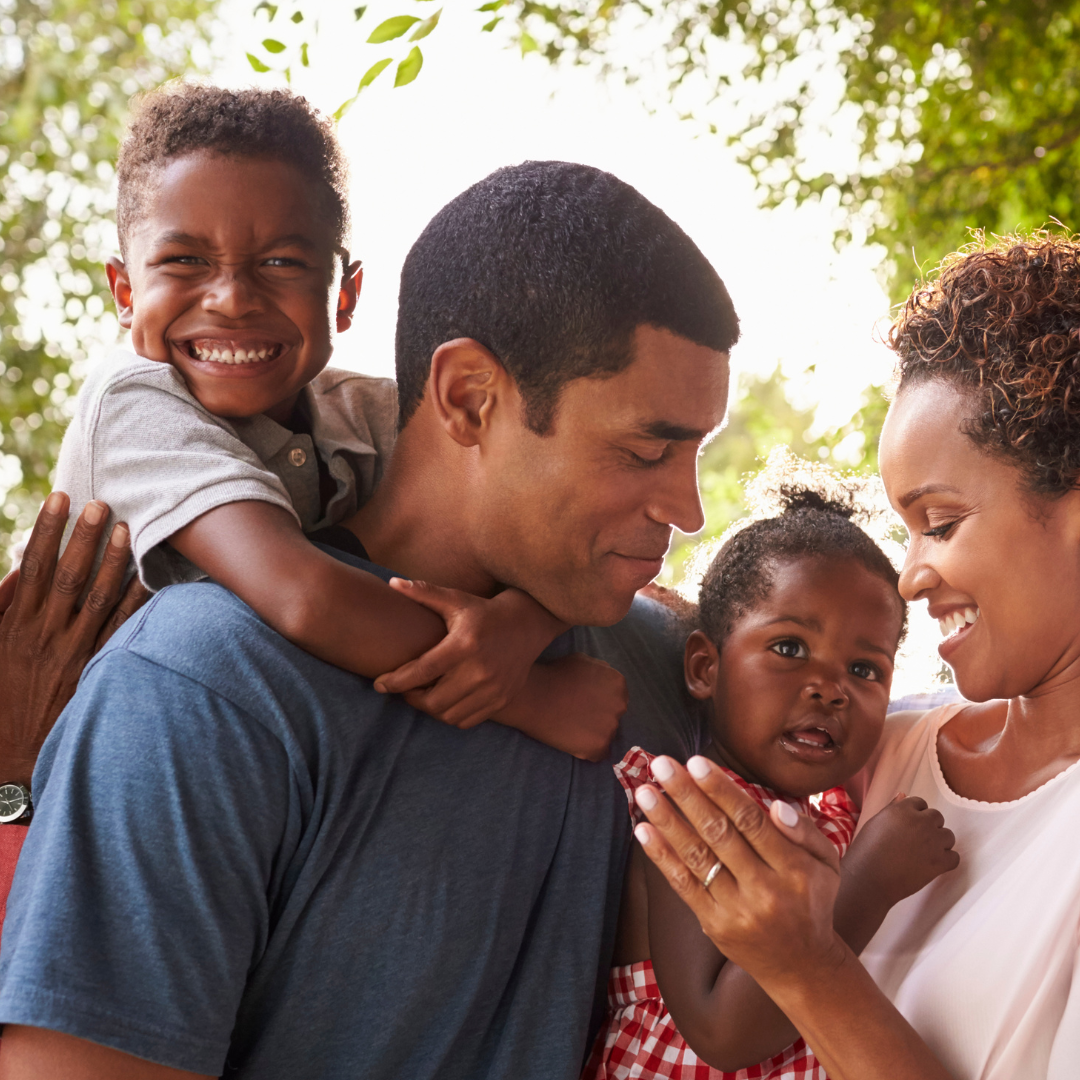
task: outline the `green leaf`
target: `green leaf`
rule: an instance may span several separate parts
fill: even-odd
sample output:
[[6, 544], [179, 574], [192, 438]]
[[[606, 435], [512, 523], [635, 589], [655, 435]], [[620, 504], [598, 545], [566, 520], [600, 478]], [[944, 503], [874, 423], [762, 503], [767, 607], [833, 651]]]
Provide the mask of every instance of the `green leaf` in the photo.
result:
[[263, 40], [262, 45], [267, 51], [273, 54], [278, 54], [285, 51], [286, 46], [278, 40], [268, 38]]
[[435, 14], [421, 22], [416, 28], [409, 38], [410, 41], [417, 41], [429, 35], [435, 28], [438, 24], [443, 10], [441, 7]]
[[367, 9], [367, 5], [362, 5], [354, 8], [354, 14], [355, 20], [359, 21], [363, 16]]
[[412, 26], [421, 21], [416, 16], [402, 15], [387, 19], [378, 25], [367, 39], [368, 43], [381, 43], [398, 38], [408, 31]]
[[264, 63], [258, 58], [251, 53], [247, 53], [246, 56], [252, 68], [257, 72], [267, 72], [271, 70], [268, 65]]
[[499, 10], [508, 0], [490, 0], [490, 2], [484, 4], [476, 10], [479, 12], [493, 12]]
[[268, 13], [268, 21], [273, 21], [278, 11], [278, 6], [274, 4], [269, 3], [264, 0], [264, 2], [258, 4], [255, 10], [256, 15], [261, 10], [266, 10]]
[[381, 73], [388, 66], [392, 63], [392, 58], [384, 58], [371, 66], [361, 79], [358, 87], [357, 94], [371, 84]]
[[306, 67], [309, 66], [308, 47], [308, 42], [303, 42], [300, 48], [300, 57], [302, 66]]
[[502, 16], [496, 16], [487, 23], [481, 28], [482, 32], [491, 32], [502, 20]]
[[357, 99], [358, 95], [353, 95], [339, 106], [337, 110], [333, 114], [333, 119], [338, 122], [345, 116]]
[[538, 51], [539, 46], [536, 40], [528, 32], [522, 32], [520, 42], [521, 54], [523, 56], [530, 52]]
[[395, 87], [399, 87], [412, 82], [418, 75], [423, 64], [423, 59], [420, 47], [414, 47], [406, 58], [399, 64], [395, 78]]
[[297, 11], [291, 16], [291, 20], [294, 24], [298, 24], [303, 21], [304, 17], [303, 12]]

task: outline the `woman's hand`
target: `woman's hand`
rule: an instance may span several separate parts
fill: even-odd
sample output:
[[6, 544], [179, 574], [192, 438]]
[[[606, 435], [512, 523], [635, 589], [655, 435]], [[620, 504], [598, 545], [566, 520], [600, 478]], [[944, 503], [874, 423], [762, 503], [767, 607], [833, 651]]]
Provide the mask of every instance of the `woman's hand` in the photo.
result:
[[[696, 916], [718, 949], [754, 977], [805, 1038], [833, 1080], [949, 1080], [949, 1074], [882, 992], [833, 929], [833, 905], [839, 885], [839, 862], [834, 848], [807, 819], [785, 803], [774, 803], [767, 814], [705, 758], [695, 757], [685, 769], [667, 757], [654, 760], [651, 770], [685, 818], [680, 816], [656, 788], [643, 786], [636, 799], [650, 821], [635, 830], [644, 850]], [[723, 868], [711, 874], [718, 860]], [[712, 876], [708, 890], [702, 883]]]
[[[651, 769], [683, 816], [655, 789], [647, 786], [638, 790], [637, 801], [651, 823], [639, 825], [636, 833], [646, 852], [681, 898], [695, 913], [705, 932], [721, 952], [755, 977], [763, 986], [772, 979], [825, 971], [843, 964], [847, 951], [833, 929], [833, 907], [840, 881], [839, 860], [835, 847], [804, 817], [785, 804], [775, 804], [768, 815], [706, 758], [694, 757], [688, 764], [691, 773], [669, 758], [656, 758]], [[722, 866], [706, 890], [702, 884], [718, 861]]]
[[127, 526], [116, 525], [108, 542], [100, 567], [81, 607], [76, 606], [86, 587], [108, 517], [104, 504], [93, 502], [85, 506], [62, 557], [56, 560], [69, 513], [67, 495], [54, 491], [41, 510], [20, 565], [0, 583], [0, 753], [0, 782], [19, 782], [28, 786], [39, 749], [76, 687], [84, 665], [126, 619], [150, 596], [136, 576], [121, 596], [130, 551]]

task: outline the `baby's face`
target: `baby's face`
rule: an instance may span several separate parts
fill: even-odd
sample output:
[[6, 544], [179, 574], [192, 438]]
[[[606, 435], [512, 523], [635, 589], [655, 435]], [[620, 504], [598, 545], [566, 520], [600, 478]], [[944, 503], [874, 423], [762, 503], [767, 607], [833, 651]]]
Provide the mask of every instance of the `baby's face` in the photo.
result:
[[332, 221], [320, 205], [316, 186], [288, 163], [200, 152], [176, 158], [151, 174], [142, 219], [128, 236], [126, 264], [110, 263], [109, 271], [123, 326], [131, 328], [133, 348], [145, 358], [175, 365], [193, 394], [209, 412], [222, 417], [245, 417], [264, 412], [286, 422], [301, 388], [319, 373], [331, 357], [334, 330], [346, 328], [355, 303], [356, 267], [342, 269]]
[[799, 797], [829, 789], [849, 779], [867, 762], [882, 733], [903, 611], [895, 588], [854, 560], [809, 557], [777, 564], [772, 572], [773, 586], [769, 596], [738, 621], [719, 652], [698, 632], [686, 644], [687, 683], [696, 697], [711, 697], [714, 705], [714, 743], [717, 759], [747, 779]]

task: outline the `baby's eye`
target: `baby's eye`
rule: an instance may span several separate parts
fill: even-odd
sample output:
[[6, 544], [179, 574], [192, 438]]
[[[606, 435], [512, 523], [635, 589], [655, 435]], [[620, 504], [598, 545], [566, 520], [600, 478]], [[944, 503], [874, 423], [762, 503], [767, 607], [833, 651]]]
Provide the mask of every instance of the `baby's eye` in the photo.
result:
[[881, 676], [879, 671], [875, 666], [867, 662], [858, 661], [851, 664], [849, 668], [849, 672], [859, 678], [869, 681], [879, 681]]
[[796, 639], [785, 639], [770, 646], [771, 650], [784, 657], [796, 659], [805, 659], [809, 657], [809, 652], [804, 643]]

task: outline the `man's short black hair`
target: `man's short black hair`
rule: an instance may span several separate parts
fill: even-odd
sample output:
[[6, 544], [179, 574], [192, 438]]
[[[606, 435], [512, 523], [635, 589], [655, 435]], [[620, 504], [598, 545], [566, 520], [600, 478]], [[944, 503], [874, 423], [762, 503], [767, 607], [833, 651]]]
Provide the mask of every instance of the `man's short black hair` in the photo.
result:
[[179, 157], [200, 151], [285, 162], [300, 170], [321, 193], [323, 204], [335, 231], [335, 244], [347, 248], [349, 228], [347, 160], [339, 144], [332, 121], [318, 112], [305, 98], [283, 89], [255, 89], [233, 90], [194, 83], [171, 82], [138, 98], [118, 156], [118, 193], [117, 222], [121, 251], [125, 253], [127, 236], [138, 220], [154, 170]]
[[639, 325], [658, 327], [716, 351], [727, 352], [739, 337], [739, 322], [724, 284], [699, 249], [670, 218], [627, 183], [594, 167], [557, 161], [532, 161], [498, 170], [451, 201], [431, 221], [409, 253], [402, 272], [396, 344], [401, 427], [405, 425], [423, 398], [433, 353], [440, 344], [463, 336], [479, 341], [499, 359], [522, 393], [528, 426], [540, 435], [549, 431], [562, 387], [575, 378], [617, 374], [632, 362], [631, 338]]

